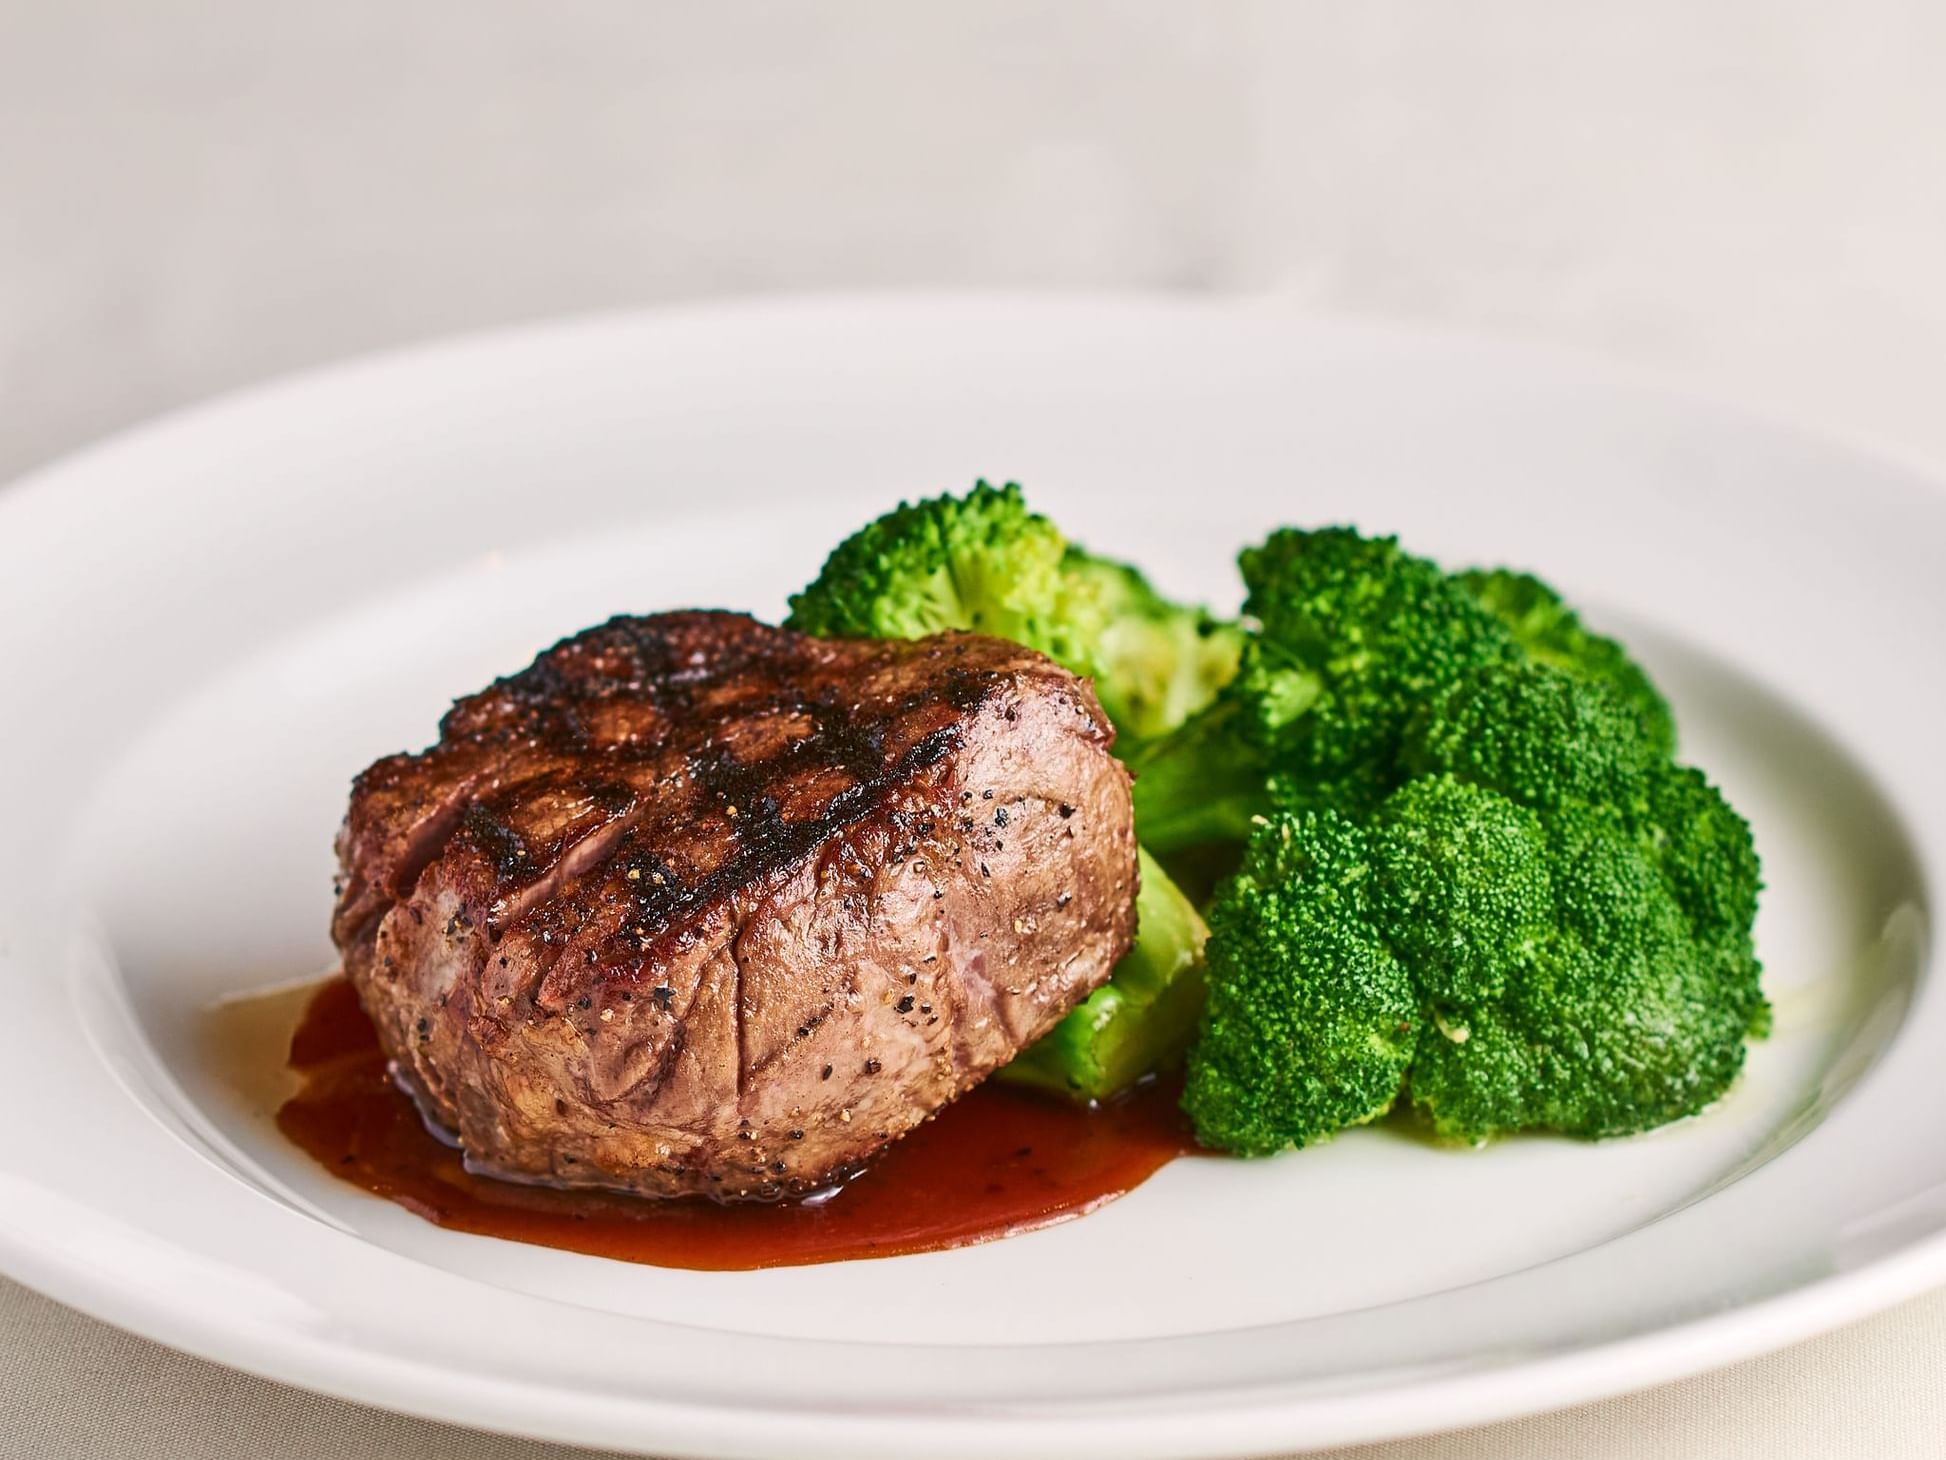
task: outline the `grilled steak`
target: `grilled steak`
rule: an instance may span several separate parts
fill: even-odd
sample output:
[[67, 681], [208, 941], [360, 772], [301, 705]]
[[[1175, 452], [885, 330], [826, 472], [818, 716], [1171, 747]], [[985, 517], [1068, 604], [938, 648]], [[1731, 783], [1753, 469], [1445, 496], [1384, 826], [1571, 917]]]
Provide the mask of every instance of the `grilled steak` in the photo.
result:
[[1128, 776], [1108, 753], [1112, 732], [1088, 685], [1031, 651], [983, 636], [949, 635], [916, 642], [820, 641], [730, 614], [697, 612], [613, 620], [544, 652], [529, 668], [452, 707], [431, 750], [382, 759], [358, 778], [338, 844], [342, 875], [332, 933], [397, 1072], [430, 1117], [457, 1134], [472, 1169], [511, 1179], [673, 1196], [768, 1197], [815, 1188], [862, 1161], [1009, 1060], [1103, 980], [1131, 941], [1136, 870]]

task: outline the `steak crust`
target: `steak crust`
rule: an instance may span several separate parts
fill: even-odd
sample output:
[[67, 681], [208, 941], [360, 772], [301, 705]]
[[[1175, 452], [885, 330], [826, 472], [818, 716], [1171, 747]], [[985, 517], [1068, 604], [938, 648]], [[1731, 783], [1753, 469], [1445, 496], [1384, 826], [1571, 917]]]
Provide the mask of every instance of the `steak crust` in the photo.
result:
[[505, 1179], [663, 1195], [773, 1198], [825, 1186], [989, 1075], [1103, 981], [1132, 939], [1137, 869], [1128, 776], [1109, 751], [1113, 733], [1089, 686], [1036, 653], [999, 640], [958, 634], [910, 642], [818, 640], [723, 612], [617, 618], [548, 649], [527, 669], [455, 704], [429, 751], [383, 758], [357, 778], [338, 844], [341, 874], [332, 935], [399, 1077], [431, 1119], [458, 1137], [470, 1168]]

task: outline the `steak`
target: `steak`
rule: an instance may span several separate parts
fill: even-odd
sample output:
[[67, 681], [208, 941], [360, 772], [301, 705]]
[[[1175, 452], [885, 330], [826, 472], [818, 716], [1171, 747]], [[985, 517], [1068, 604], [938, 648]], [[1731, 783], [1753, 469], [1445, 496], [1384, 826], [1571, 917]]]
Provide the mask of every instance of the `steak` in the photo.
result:
[[1113, 732], [1088, 685], [1034, 652], [996, 639], [954, 633], [911, 642], [819, 640], [723, 612], [617, 618], [548, 649], [527, 669], [453, 705], [429, 751], [383, 758], [357, 778], [338, 843], [340, 882], [332, 935], [401, 1083], [461, 1144], [471, 1170], [514, 1180], [672, 1196], [771, 1198], [827, 1186], [1003, 1065], [1103, 981], [1132, 940], [1137, 871], [1128, 775], [1109, 753]]

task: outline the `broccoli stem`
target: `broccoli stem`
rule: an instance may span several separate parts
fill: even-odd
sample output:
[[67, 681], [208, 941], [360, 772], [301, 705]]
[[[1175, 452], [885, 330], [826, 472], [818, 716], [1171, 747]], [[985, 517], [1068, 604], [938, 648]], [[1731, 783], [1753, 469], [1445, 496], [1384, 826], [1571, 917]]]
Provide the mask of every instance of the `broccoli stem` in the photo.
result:
[[1166, 736], [1131, 747], [1123, 756], [1135, 776], [1133, 795], [1138, 832], [1144, 847], [1161, 856], [1213, 844], [1241, 844], [1249, 839], [1254, 818], [1268, 809], [1265, 762], [1231, 728], [1235, 706], [1221, 701]]
[[1136, 942], [1103, 984], [1044, 1036], [997, 1073], [1000, 1080], [1052, 1090], [1086, 1102], [1106, 1098], [1126, 1089], [1146, 1075], [1178, 1064], [1196, 1031], [1204, 1000], [1203, 945], [1209, 933], [1199, 913], [1146, 850], [1141, 850]]

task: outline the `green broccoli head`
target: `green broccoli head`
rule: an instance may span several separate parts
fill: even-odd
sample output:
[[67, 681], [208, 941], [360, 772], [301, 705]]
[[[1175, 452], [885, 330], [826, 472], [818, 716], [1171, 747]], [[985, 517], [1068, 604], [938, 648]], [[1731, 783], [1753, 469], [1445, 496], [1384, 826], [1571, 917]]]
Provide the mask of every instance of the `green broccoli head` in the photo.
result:
[[1061, 568], [1068, 544], [1053, 523], [1028, 509], [1018, 485], [995, 488], [982, 481], [963, 497], [944, 496], [901, 505], [848, 537], [830, 554], [817, 578], [792, 600], [787, 627], [826, 637], [914, 638], [951, 630], [979, 631], [1025, 643], [1049, 653], [1056, 642], [1069, 649], [1053, 612], [1061, 596]]
[[1705, 935], [1742, 947], [1754, 922], [1762, 877], [1750, 827], [1700, 771], [1674, 763], [1658, 749], [1653, 727], [1646, 727], [1631, 704], [1601, 682], [1533, 663], [1466, 676], [1433, 699], [1408, 727], [1401, 760], [1414, 774], [1442, 774], [1498, 792], [1516, 802], [1543, 811], [1576, 803], [1604, 807], [1626, 827], [1665, 878], [1686, 920]]
[[1402, 766], [1416, 774], [1446, 772], [1499, 791], [1522, 804], [1543, 808], [1565, 799], [1621, 803], [1636, 795], [1648, 770], [1663, 759], [1632, 707], [1599, 685], [1539, 664], [1527, 662], [1468, 674], [1442, 687], [1410, 720], [1400, 746]]
[[1365, 537], [1346, 527], [1313, 531], [1281, 530], [1239, 556], [1246, 589], [1245, 612], [1259, 624], [1237, 687], [1251, 700], [1243, 724], [1271, 748], [1286, 773], [1325, 784], [1368, 767], [1393, 763], [1410, 714], [1424, 699], [1476, 667], [1517, 662], [1521, 653], [1510, 631], [1429, 560], [1407, 554], [1393, 537]]
[[952, 630], [985, 633], [1024, 644], [1093, 679], [1104, 709], [1120, 731], [1135, 739], [1163, 734], [1206, 705], [1236, 670], [1242, 635], [1237, 626], [1161, 596], [1136, 568], [1092, 555], [1069, 542], [1049, 519], [1029, 509], [1017, 484], [996, 488], [982, 481], [968, 493], [903, 504], [860, 530], [833, 550], [815, 581], [792, 599], [788, 627], [826, 637], [914, 638]]
[[1645, 674], [1616, 642], [1591, 632], [1550, 587], [1530, 575], [1498, 570], [1449, 575], [1432, 562], [1403, 551], [1394, 537], [1367, 537], [1342, 528], [1278, 531], [1239, 558], [1248, 593], [1244, 611], [1256, 628], [1245, 640], [1237, 674], [1209, 708], [1160, 743], [1136, 749], [1138, 816], [1146, 819], [1152, 845], [1165, 852], [1201, 840], [1242, 840], [1249, 816], [1272, 809], [1329, 806], [1363, 815], [1412, 771], [1404, 757], [1409, 728], [1429, 701], [1477, 675], [1528, 662], [1606, 687], [1636, 721], [1614, 738], [1639, 757], [1668, 756], [1675, 736], [1668, 706]]
[[1408, 1082], [1412, 1102], [1440, 1137], [1473, 1143], [1515, 1129], [1547, 1129], [1589, 1138], [1635, 1133], [1697, 1112], [1724, 1093], [1742, 1065], [1746, 1038], [1761, 1028], [1759, 969], [1745, 925], [1742, 956], [1731, 956], [1712, 931], [1686, 916], [1669, 870], [1623, 817], [1606, 807], [1564, 802], [1547, 814], [1555, 893], [1554, 929], [1498, 999], [1466, 1002], [1441, 1011], [1440, 1033], [1423, 1039]]
[[1679, 905], [1692, 924], [1717, 938], [1737, 957], [1747, 948], [1748, 932], [1754, 922], [1761, 885], [1761, 871], [1749, 825], [1699, 770], [1675, 765], [1653, 780], [1635, 815], [1636, 834], [1654, 855], [1670, 881]]
[[[1664, 737], [1628, 694], [1602, 679], [1534, 664], [1470, 677], [1435, 700], [1409, 733], [1406, 760], [1420, 772], [1441, 773], [1535, 810], [1547, 832], [1554, 932], [1497, 1006], [1456, 1006], [1446, 1023], [1466, 1037], [1427, 1042], [1411, 1078], [1412, 1098], [1443, 1136], [1471, 1140], [1530, 1125], [1593, 1137], [1642, 1130], [1696, 1111], [1719, 1096], [1740, 1068], [1746, 1036], [1761, 1030], [1766, 1013], [1752, 937], [1761, 874], [1749, 827], [1699, 772], [1669, 762]], [[1522, 1090], [1518, 1103], [1486, 1093]]]
[[1404, 552], [1394, 537], [1365, 537], [1346, 527], [1313, 531], [1281, 530], [1239, 557], [1247, 592], [1245, 614], [1257, 625], [1245, 640], [1238, 672], [1210, 706], [1163, 740], [1135, 751], [1137, 817], [1147, 843], [1162, 853], [1203, 842], [1244, 839], [1252, 816], [1278, 808], [1328, 807], [1362, 813], [1399, 783], [1401, 739], [1418, 705], [1476, 667], [1517, 663], [1523, 654], [1510, 629], [1431, 562]]
[[1531, 660], [1600, 683], [1635, 710], [1647, 728], [1649, 740], [1659, 753], [1670, 754], [1675, 746], [1675, 725], [1669, 705], [1649, 677], [1616, 640], [1591, 632], [1554, 589], [1533, 575], [1503, 568], [1456, 573], [1454, 582], [1507, 625]]
[[1435, 1005], [1454, 1006], [1498, 998], [1529, 963], [1550, 930], [1554, 914], [1549, 845], [1538, 816], [1492, 791], [1442, 775], [1411, 781], [1381, 803], [1373, 819], [1372, 851], [1375, 869], [1374, 919], [1413, 974], [1422, 997]]
[[[1399, 993], [1317, 966], [1355, 948], [1353, 968], [1398, 967], [1407, 979], [1414, 1016], [1387, 1053], [1403, 1062], [1402, 1089], [1441, 1138], [1472, 1142], [1517, 1129], [1547, 1129], [1589, 1138], [1636, 1132], [1700, 1110], [1721, 1095], [1742, 1065], [1745, 1039], [1763, 1032], [1767, 1013], [1752, 936], [1760, 871], [1748, 827], [1700, 774], [1652, 754], [1651, 729], [1604, 684], [1538, 665], [1473, 671], [1433, 699], [1408, 733], [1404, 759], [1416, 774], [1356, 823], [1279, 812], [1251, 844], [1248, 882], [1217, 897], [1277, 905], [1260, 887], [1280, 874], [1258, 844], [1306, 847], [1330, 825], [1335, 882], [1360, 889], [1357, 897], [1305, 899], [1307, 950], [1296, 952], [1299, 926], [1211, 919], [1210, 1008], [1232, 998], [1231, 979], [1251, 994], [1254, 1021], [1269, 1028], [1329, 991], [1336, 1027], [1378, 1026], [1399, 1016]], [[1193, 1077], [1201, 1065], [1251, 1070], [1230, 1028], [1211, 1021], [1191, 1057], [1192, 1087], [1184, 1102], [1205, 1142], [1256, 1153], [1266, 1142], [1232, 1145], [1230, 1106], [1244, 1111], [1246, 1130], [1284, 1130], [1289, 1145], [1319, 1139], [1319, 1101], [1284, 1095], [1333, 1078], [1322, 1064], [1248, 1086], [1249, 1097]]]
[[1625, 695], [1600, 680], [1531, 663], [1518, 669], [1473, 676], [1435, 701], [1410, 735], [1408, 762], [1535, 811], [1546, 835], [1553, 927], [1496, 1001], [1461, 1000], [1442, 1011], [1447, 1037], [1426, 1039], [1409, 1080], [1413, 1102], [1445, 1137], [1475, 1141], [1509, 1129], [1536, 1127], [1593, 1137], [1640, 1131], [1696, 1111], [1722, 1094], [1742, 1064], [1745, 1037], [1762, 1029], [1765, 1011], [1752, 935], [1761, 875], [1749, 827], [1699, 773], [1668, 761], [1658, 733]]
[[1199, 1035], [1190, 1052], [1183, 1101], [1203, 1144], [1252, 1156], [1310, 1144], [1385, 1113], [1395, 1101], [1417, 1040], [1418, 1001], [1409, 974], [1370, 921], [1372, 878], [1367, 834], [1359, 825], [1328, 811], [1271, 818], [1252, 837], [1241, 869], [1221, 886], [1209, 910], [1208, 995]]

